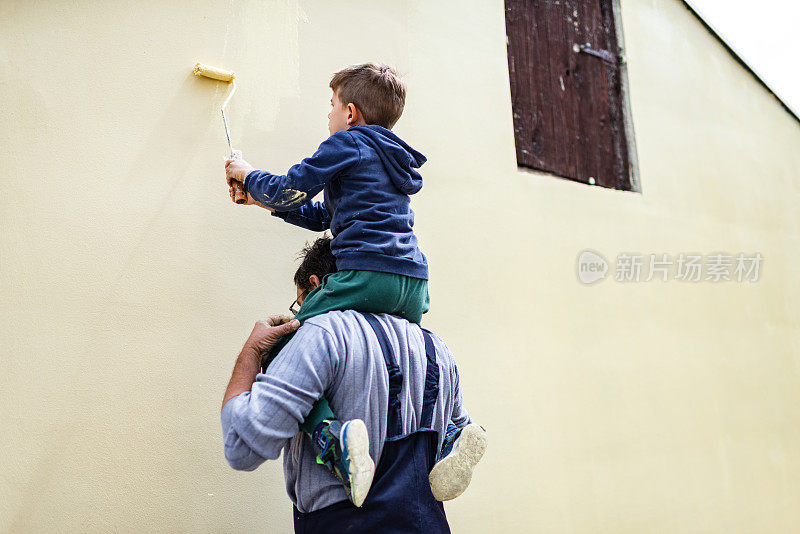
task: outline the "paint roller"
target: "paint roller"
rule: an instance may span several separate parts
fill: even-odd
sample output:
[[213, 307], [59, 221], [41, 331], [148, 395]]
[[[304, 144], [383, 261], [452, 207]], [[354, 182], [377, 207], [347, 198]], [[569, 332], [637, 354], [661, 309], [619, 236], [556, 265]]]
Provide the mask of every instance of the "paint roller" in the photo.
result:
[[[242, 152], [232, 148], [225, 112], [225, 108], [231, 99], [236, 90], [235, 76], [233, 72], [200, 63], [196, 63], [193, 69], [194, 74], [212, 79], [231, 83], [231, 91], [221, 107], [221, 112], [227, 140], [229, 146], [231, 159], [242, 159]], [[246, 203], [247, 199], [242, 183], [237, 181], [232, 181], [232, 185], [234, 190], [234, 199], [237, 204], [242, 204]]]

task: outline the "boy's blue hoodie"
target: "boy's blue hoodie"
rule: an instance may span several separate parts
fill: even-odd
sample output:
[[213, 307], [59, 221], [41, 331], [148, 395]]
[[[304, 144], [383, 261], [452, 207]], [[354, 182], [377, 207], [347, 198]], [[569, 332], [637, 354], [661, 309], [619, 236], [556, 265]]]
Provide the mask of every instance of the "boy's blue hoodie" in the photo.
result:
[[[254, 199], [275, 210], [273, 215], [295, 225], [315, 231], [330, 229], [333, 236], [331, 246], [339, 270], [370, 270], [428, 279], [427, 260], [419, 249], [413, 230], [414, 214], [410, 207], [410, 196], [422, 188], [422, 178], [417, 169], [427, 160], [422, 154], [412, 148], [390, 130], [377, 125], [359, 125], [335, 133], [322, 143], [314, 155], [291, 167], [286, 175], [276, 175], [255, 169], [246, 176], [244, 187]], [[310, 200], [321, 191], [324, 195], [323, 203]]]

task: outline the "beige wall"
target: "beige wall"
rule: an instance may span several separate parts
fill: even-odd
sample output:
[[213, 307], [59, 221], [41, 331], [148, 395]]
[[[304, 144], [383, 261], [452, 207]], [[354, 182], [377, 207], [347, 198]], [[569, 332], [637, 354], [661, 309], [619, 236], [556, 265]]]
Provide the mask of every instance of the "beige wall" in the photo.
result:
[[[642, 532], [790, 532], [800, 520], [800, 396], [800, 283], [795, 272], [800, 256], [800, 125], [674, 0], [625, 0], [623, 17], [642, 194], [611, 191], [516, 169], [501, 1], [310, 2], [32, 2], [8, 0], [0, 3], [0, 168], [4, 177], [0, 202], [0, 359], [0, 532], [287, 532], [291, 512], [278, 461], [251, 473], [234, 472], [223, 462], [218, 415], [219, 403], [235, 357], [254, 320], [290, 305], [295, 252], [313, 235], [229, 202], [221, 168], [226, 146], [218, 110], [226, 87], [190, 75], [195, 60], [236, 70], [241, 84], [229, 111], [234, 142], [256, 166], [282, 171], [314, 150], [325, 137], [329, 74], [346, 64], [375, 58], [396, 64], [406, 75], [410, 100], [396, 131], [427, 156], [424, 190], [414, 199], [418, 234], [431, 265], [433, 308], [424, 323], [444, 337], [459, 360], [468, 408], [490, 432], [490, 448], [467, 493], [446, 507], [455, 532], [637, 533]], [[587, 246], [613, 260], [618, 253], [761, 252], [765, 259], [758, 283], [578, 283], [575, 256]]]

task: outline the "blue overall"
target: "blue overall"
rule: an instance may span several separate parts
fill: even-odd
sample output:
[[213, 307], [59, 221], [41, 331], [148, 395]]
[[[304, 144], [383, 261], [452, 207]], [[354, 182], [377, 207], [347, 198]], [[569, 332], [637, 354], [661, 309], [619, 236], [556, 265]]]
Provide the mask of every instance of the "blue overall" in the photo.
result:
[[384, 329], [373, 315], [363, 314], [374, 331], [380, 344], [389, 378], [389, 388], [386, 438], [371, 489], [362, 507], [357, 509], [350, 501], [342, 501], [309, 513], [301, 513], [294, 507], [294, 527], [297, 534], [373, 533], [378, 534], [421, 533], [430, 534], [450, 533], [442, 503], [435, 500], [430, 489], [428, 476], [436, 460], [438, 451], [438, 434], [431, 426], [434, 406], [437, 400], [439, 387], [439, 372], [434, 345], [429, 333], [423, 329], [427, 362], [422, 414], [419, 429], [410, 435], [402, 436], [400, 394], [403, 382], [403, 375], [396, 362], [392, 348]]

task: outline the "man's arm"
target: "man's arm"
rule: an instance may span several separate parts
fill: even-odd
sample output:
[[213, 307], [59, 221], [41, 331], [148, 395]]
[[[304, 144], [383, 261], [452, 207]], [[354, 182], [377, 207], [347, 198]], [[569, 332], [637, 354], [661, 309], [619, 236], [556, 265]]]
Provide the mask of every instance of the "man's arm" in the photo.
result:
[[300, 207], [320, 192], [333, 177], [360, 161], [360, 152], [351, 134], [344, 130], [332, 135], [320, 145], [315, 154], [290, 168], [286, 175], [277, 175], [264, 171], [256, 170], [241, 160], [229, 160], [226, 164], [226, 178], [230, 186], [231, 180], [243, 181], [245, 192], [252, 196], [253, 200], [277, 211], [292, 211]]
[[334, 345], [333, 336], [318, 326], [310, 324], [299, 330], [270, 365], [265, 374], [257, 374], [257, 367], [261, 362], [251, 354], [242, 356], [242, 363], [237, 365], [226, 394], [221, 416], [226, 459], [234, 469], [252, 470], [268, 459], [277, 459], [286, 442], [297, 433], [301, 422], [305, 419], [314, 404], [331, 385], [338, 359], [338, 350]]
[[235, 364], [234, 369], [223, 399], [222, 408], [231, 399], [246, 391], [250, 391], [261, 366], [261, 355], [267, 353], [282, 336], [292, 332], [299, 327], [299, 322], [286, 315], [272, 316], [256, 323]]
[[468, 412], [464, 406], [459, 373], [455, 360], [452, 354], [443, 339], [434, 335], [433, 338], [437, 353], [443, 360], [444, 368], [449, 370], [450, 380], [449, 379], [452, 402], [452, 411], [450, 415], [450, 419], [457, 427], [462, 428], [472, 422]]
[[453, 362], [452, 382], [453, 386], [453, 411], [451, 416], [451, 420], [457, 427], [462, 428], [471, 422], [471, 419], [466, 409], [463, 404], [463, 398], [460, 386], [460, 379], [457, 367]]

